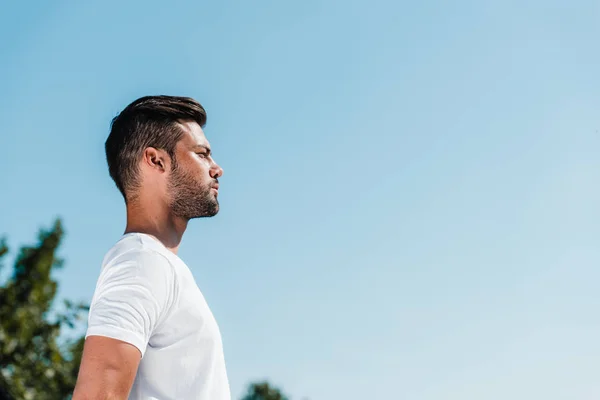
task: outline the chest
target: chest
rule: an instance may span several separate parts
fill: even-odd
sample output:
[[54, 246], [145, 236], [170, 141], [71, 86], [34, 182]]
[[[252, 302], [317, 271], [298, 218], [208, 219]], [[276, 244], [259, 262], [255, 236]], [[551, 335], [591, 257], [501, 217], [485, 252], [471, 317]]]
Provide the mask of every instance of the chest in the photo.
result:
[[195, 348], [206, 348], [218, 349], [222, 347], [220, 333], [217, 322], [207, 302], [189, 270], [181, 274], [179, 282], [177, 295], [168, 314], [151, 338], [150, 343], [154, 348], [167, 347], [178, 347], [182, 346], [191, 350]]

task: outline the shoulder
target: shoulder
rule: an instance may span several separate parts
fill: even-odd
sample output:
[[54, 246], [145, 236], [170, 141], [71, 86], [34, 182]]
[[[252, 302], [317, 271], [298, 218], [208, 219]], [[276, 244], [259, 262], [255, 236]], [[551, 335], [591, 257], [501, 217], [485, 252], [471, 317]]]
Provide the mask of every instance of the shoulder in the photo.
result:
[[130, 278], [137, 277], [154, 281], [160, 283], [161, 279], [173, 277], [175, 273], [174, 266], [164, 254], [151, 249], [133, 249], [122, 253], [106, 261], [103, 266], [100, 275], [99, 283], [107, 279], [116, 279], [121, 280], [125, 278]]
[[114, 245], [107, 253], [104, 259], [101, 271], [97, 281], [96, 296], [117, 289], [134, 293], [144, 294], [166, 300], [176, 294], [178, 283], [175, 265], [168, 254], [135, 237], [126, 237]]
[[136, 235], [128, 235], [119, 240], [106, 254], [102, 264], [102, 274], [110, 274], [131, 273], [150, 277], [157, 274], [174, 273], [174, 265], [166, 251]]

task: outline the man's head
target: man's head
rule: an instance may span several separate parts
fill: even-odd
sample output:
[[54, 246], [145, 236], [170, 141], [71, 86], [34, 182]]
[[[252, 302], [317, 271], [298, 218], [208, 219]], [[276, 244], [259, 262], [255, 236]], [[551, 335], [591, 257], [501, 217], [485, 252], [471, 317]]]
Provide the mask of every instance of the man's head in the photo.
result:
[[190, 98], [170, 96], [147, 96], [139, 99], [130, 104], [112, 121], [110, 133], [105, 144], [106, 155], [110, 174], [125, 199], [126, 203], [136, 202], [142, 197], [155, 202], [166, 204], [175, 216], [186, 219], [214, 216], [218, 211], [218, 179], [224, 171], [213, 161], [209, 144], [202, 129], [206, 122], [206, 112], [198, 102]]

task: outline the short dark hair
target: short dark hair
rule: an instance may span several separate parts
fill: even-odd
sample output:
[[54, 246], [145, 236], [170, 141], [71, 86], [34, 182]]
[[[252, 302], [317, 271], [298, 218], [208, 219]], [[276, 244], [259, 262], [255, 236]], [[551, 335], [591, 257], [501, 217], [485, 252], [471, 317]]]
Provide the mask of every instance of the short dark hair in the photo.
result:
[[138, 172], [138, 164], [142, 153], [148, 147], [153, 147], [166, 151], [175, 164], [175, 145], [182, 138], [183, 132], [177, 124], [178, 121], [187, 120], [192, 120], [196, 122], [203, 128], [206, 123], [206, 112], [202, 105], [195, 100], [187, 97], [158, 95], [141, 97], [130, 104], [112, 120], [110, 133], [105, 143], [105, 151], [110, 175], [126, 201], [139, 186]]

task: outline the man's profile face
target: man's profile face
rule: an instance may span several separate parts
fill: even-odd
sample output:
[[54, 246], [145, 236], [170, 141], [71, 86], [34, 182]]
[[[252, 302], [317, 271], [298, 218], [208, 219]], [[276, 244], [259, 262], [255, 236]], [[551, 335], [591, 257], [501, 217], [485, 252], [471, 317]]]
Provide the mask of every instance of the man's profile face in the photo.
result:
[[168, 183], [168, 189], [171, 211], [177, 216], [187, 220], [195, 218], [215, 216], [219, 212], [218, 193], [218, 178], [222, 175], [223, 171], [213, 160], [209, 143], [201, 127], [195, 122], [180, 122], [181, 127], [184, 131], [183, 137], [177, 144], [175, 150], [175, 162], [172, 167]]

